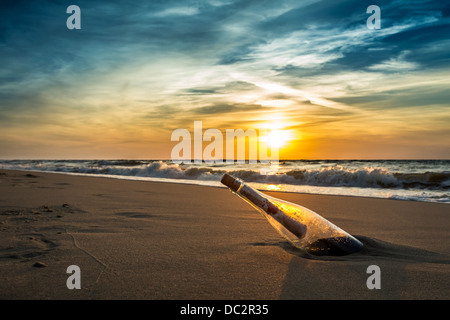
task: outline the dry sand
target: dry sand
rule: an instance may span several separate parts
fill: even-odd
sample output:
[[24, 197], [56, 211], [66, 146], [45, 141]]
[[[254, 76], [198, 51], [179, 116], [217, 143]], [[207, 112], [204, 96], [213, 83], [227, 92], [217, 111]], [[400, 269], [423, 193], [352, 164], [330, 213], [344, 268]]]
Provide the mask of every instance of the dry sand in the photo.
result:
[[[306, 255], [286, 242], [257, 211], [226, 189], [192, 185], [135, 181], [45, 173], [0, 170], [0, 299], [294, 299], [450, 299], [450, 205], [353, 197], [273, 193], [269, 194], [310, 208], [359, 239], [366, 245], [361, 253], [340, 257], [315, 257]], [[75, 264], [81, 268], [81, 290], [68, 290], [66, 268]], [[381, 289], [369, 290], [366, 285], [367, 267], [377, 264], [381, 270]]]

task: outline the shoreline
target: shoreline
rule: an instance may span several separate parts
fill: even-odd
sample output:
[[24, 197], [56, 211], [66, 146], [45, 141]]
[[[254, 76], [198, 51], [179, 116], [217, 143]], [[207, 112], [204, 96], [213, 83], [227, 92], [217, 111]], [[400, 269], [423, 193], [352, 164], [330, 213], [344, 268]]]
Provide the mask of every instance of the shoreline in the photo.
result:
[[[0, 168], [0, 171], [7, 171], [30, 172], [48, 174], [56, 174], [74, 176], [91, 177], [96, 178], [113, 179], [131, 181], [136, 181], [156, 183], [163, 183], [189, 185], [194, 185], [206, 187], [221, 188], [227, 188], [218, 181], [211, 180], [210, 182], [216, 182], [217, 185], [205, 183], [198, 180], [180, 179], [161, 178], [151, 177], [130, 176], [120, 175], [94, 174], [85, 173], [69, 172], [48, 171], [11, 169], [4, 169]], [[379, 199], [399, 201], [407, 201], [423, 203], [433, 203], [450, 205], [450, 202], [446, 202], [428, 201], [416, 199], [407, 199], [387, 197], [380, 197], [364, 195], [340, 194], [334, 194], [307, 192], [298, 192], [286, 190], [267, 190], [259, 187], [258, 190], [265, 192], [297, 194], [324, 196], [352, 197], [372, 199]], [[336, 187], [311, 186], [314, 187], [318, 187], [331, 189]], [[349, 189], [353, 187], [345, 187]], [[249, 183], [253, 185], [253, 182]], [[364, 189], [363, 187], [358, 189]]]
[[[319, 257], [309, 256], [293, 247], [279, 235], [259, 213], [225, 188], [213, 188], [197, 185], [114, 179], [87, 176], [5, 170], [1, 169], [0, 175], [0, 299], [191, 299], [288, 300], [307, 299], [449, 299], [450, 289], [445, 281], [450, 275], [450, 216], [447, 204], [345, 196], [301, 194], [275, 191], [268, 194], [309, 208], [362, 241], [365, 247], [361, 253], [338, 257]], [[80, 266], [82, 276], [81, 290], [69, 290], [66, 286], [68, 275], [65, 270], [71, 265]], [[366, 287], [367, 269], [372, 264], [381, 268], [381, 290], [371, 290]]]

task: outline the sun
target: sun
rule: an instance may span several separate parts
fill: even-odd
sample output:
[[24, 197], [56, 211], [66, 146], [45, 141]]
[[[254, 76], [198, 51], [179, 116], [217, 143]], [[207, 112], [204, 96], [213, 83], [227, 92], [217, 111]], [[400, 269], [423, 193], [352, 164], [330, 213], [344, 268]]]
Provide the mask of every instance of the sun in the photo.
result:
[[287, 130], [280, 130], [274, 129], [276, 130], [271, 130], [267, 135], [264, 140], [271, 148], [278, 148], [278, 149], [286, 145], [289, 140], [291, 139], [291, 135], [289, 131]]

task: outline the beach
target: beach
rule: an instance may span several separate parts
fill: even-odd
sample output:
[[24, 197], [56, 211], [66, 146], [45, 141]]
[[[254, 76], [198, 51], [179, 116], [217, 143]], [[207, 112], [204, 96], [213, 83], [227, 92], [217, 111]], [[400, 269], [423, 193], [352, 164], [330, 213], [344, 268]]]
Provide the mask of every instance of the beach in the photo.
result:
[[[305, 254], [283, 239], [256, 210], [225, 188], [173, 183], [141, 181], [52, 173], [0, 170], [0, 299], [158, 299], [162, 300], [231, 299], [283, 300], [298, 299], [448, 299], [450, 295], [450, 208], [449, 204], [344, 196], [303, 194], [283, 192], [266, 192], [272, 196], [302, 205], [316, 212], [363, 242], [365, 248], [360, 253], [336, 257], [318, 257]], [[66, 282], [70, 275], [66, 271], [73, 264], [81, 269], [81, 289], [68, 289]], [[366, 282], [370, 275], [366, 270], [373, 265], [380, 267], [381, 289], [369, 289]]]

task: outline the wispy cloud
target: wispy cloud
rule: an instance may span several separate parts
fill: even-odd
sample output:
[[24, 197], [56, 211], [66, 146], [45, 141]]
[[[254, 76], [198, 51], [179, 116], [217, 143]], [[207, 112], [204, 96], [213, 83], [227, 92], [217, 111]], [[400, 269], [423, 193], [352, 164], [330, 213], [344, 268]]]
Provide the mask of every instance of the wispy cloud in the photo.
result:
[[[70, 3], [46, 2], [2, 2], [0, 13], [0, 128], [1, 158], [17, 153], [17, 145], [26, 145], [27, 136], [34, 136], [34, 144], [51, 139], [69, 142], [84, 141], [87, 145], [104, 144], [111, 145], [111, 141], [160, 141], [155, 148], [169, 154], [170, 131], [197, 119], [208, 121], [209, 125], [222, 126], [262, 123], [279, 118], [292, 128], [305, 131], [304, 136], [316, 137], [351, 136], [358, 137], [369, 128], [392, 133], [391, 139], [402, 136], [402, 141], [413, 148], [416, 137], [408, 127], [422, 116], [428, 126], [446, 134], [441, 122], [449, 117], [448, 92], [450, 12], [447, 4], [437, 1], [379, 1], [382, 14], [382, 29], [369, 31], [366, 26], [366, 4], [355, 0], [328, 1], [312, 0], [259, 1], [239, 0], [136, 1], [131, 5], [125, 1], [80, 1], [76, 4], [82, 9], [82, 30], [70, 31], [65, 27], [66, 9]], [[389, 129], [393, 124], [404, 129], [402, 134]], [[59, 157], [65, 157], [70, 148], [62, 148]], [[87, 148], [86, 155], [94, 149]]]

